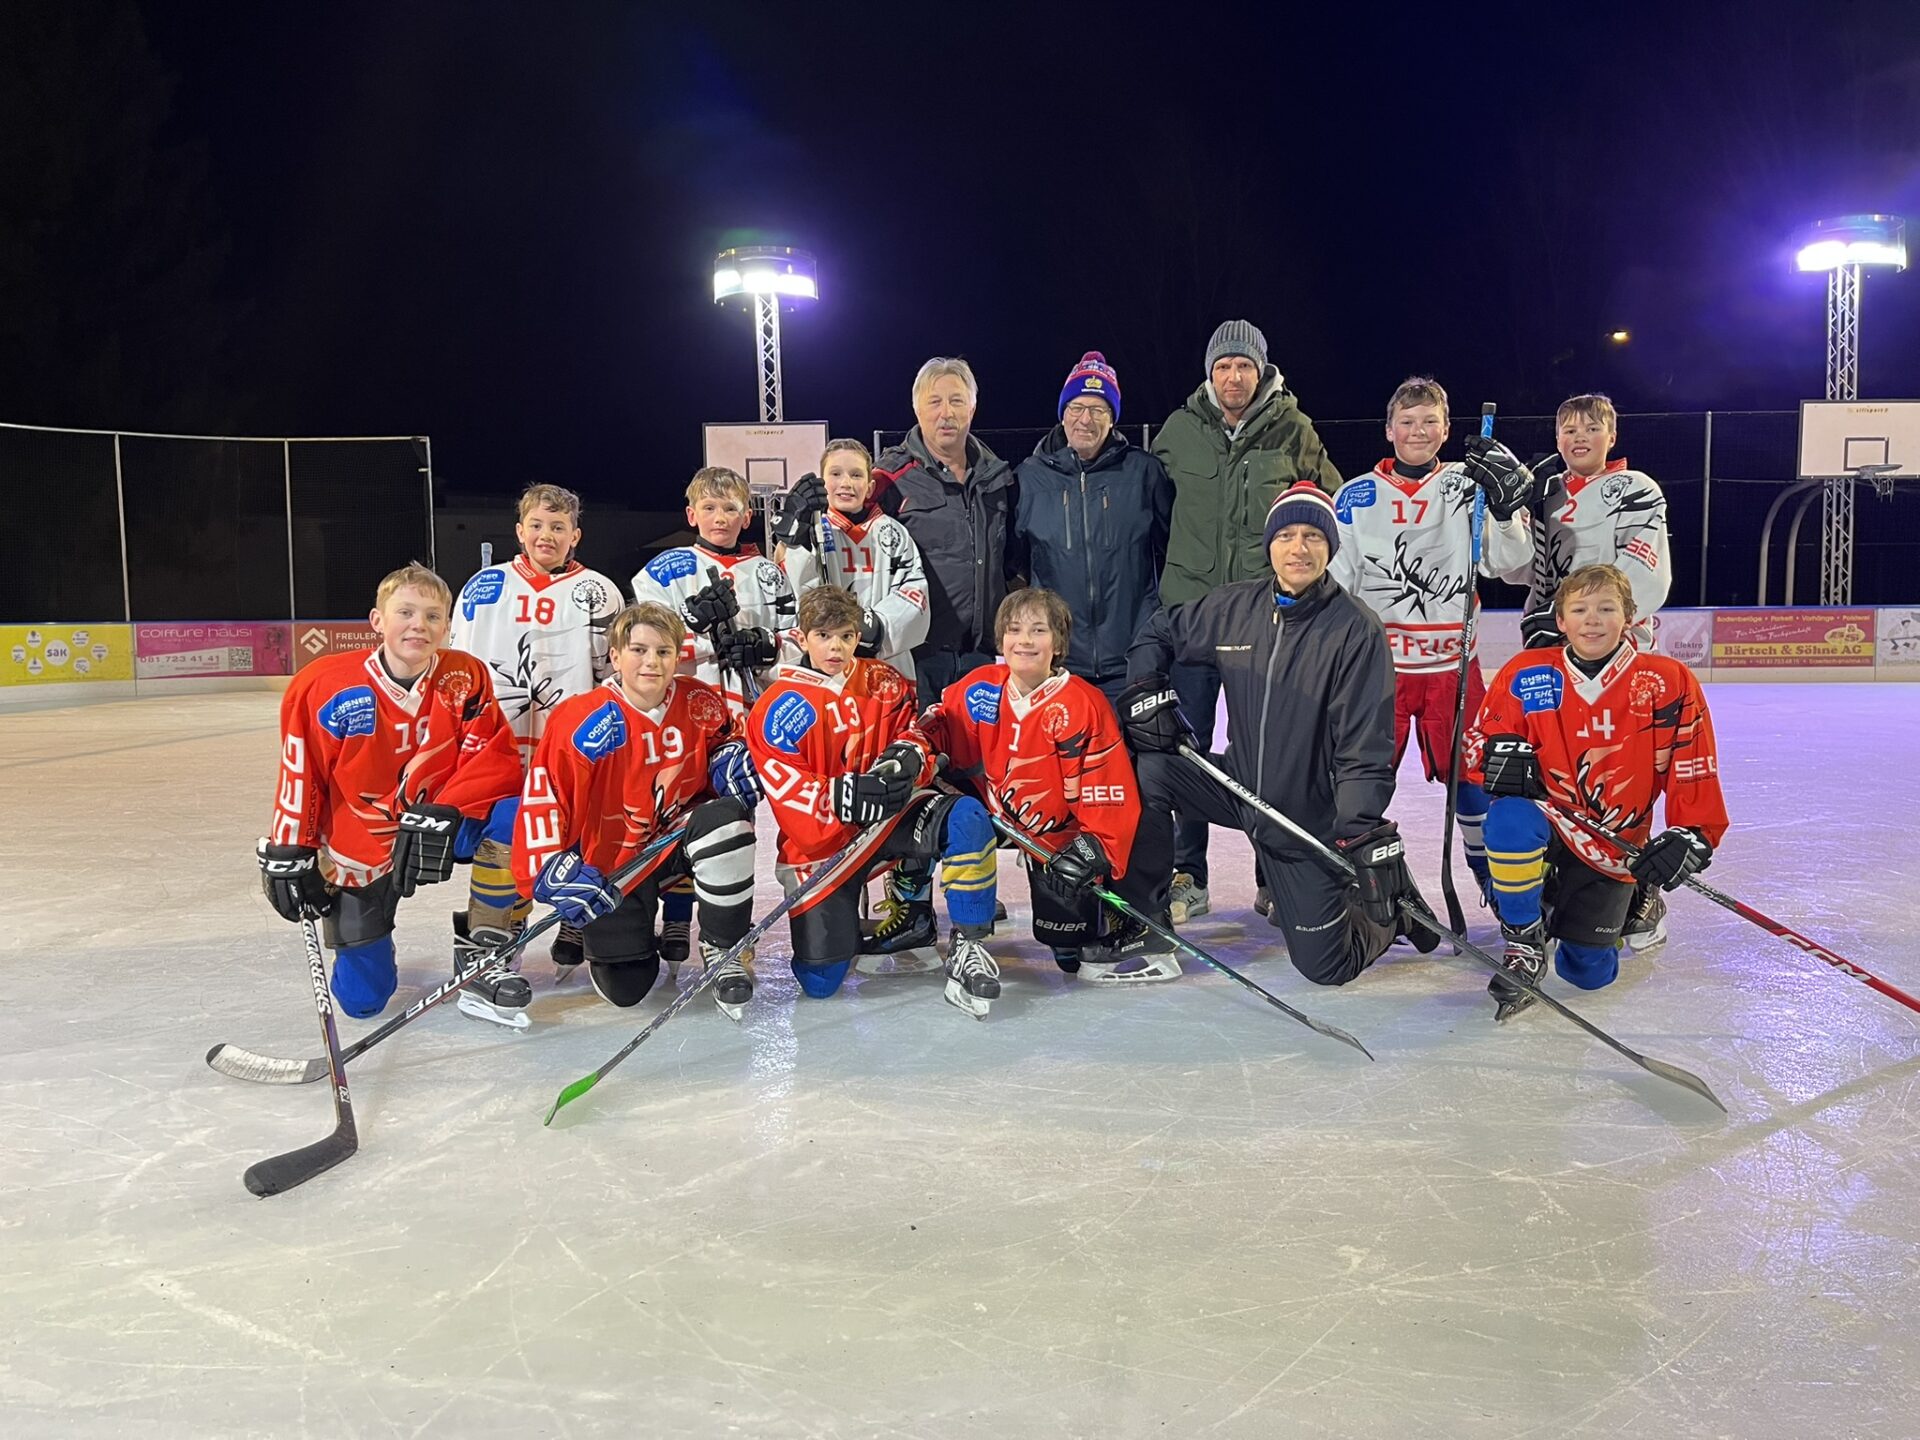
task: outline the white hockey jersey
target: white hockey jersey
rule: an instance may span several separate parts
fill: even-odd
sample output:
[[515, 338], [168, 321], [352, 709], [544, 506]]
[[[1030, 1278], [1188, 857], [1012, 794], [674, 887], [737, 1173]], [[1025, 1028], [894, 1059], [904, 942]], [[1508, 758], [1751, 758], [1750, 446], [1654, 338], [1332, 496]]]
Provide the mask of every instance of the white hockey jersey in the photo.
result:
[[784, 556], [784, 568], [796, 596], [826, 582], [848, 590], [882, 623], [883, 639], [875, 656], [911, 680], [915, 674], [911, 652], [929, 633], [930, 615], [927, 583], [919, 551], [903, 523], [872, 505], [863, 517], [855, 518], [828, 509], [816, 531], [824, 528], [831, 550], [816, 532], [813, 550], [789, 546]]
[[1613, 564], [1627, 575], [1634, 595], [1636, 622], [1630, 632], [1640, 650], [1652, 649], [1651, 616], [1665, 603], [1672, 580], [1665, 497], [1656, 482], [1645, 473], [1630, 469], [1622, 457], [1589, 478], [1566, 472], [1553, 478], [1537, 508], [1538, 520], [1531, 566], [1506, 577], [1530, 585], [1525, 611], [1549, 608], [1560, 581], [1579, 567], [1600, 563]]
[[[1394, 460], [1386, 459], [1367, 475], [1347, 481], [1333, 497], [1340, 542], [1328, 567], [1333, 579], [1382, 619], [1396, 671], [1414, 673], [1457, 669], [1472, 558], [1471, 511], [1476, 488], [1459, 464], [1441, 465], [1417, 480], [1396, 474]], [[1528, 566], [1532, 552], [1531, 526], [1523, 513], [1501, 523], [1488, 513], [1483, 523], [1480, 575], [1499, 577]]]
[[[770, 631], [776, 642], [796, 621], [795, 594], [782, 568], [749, 543], [730, 553], [714, 552], [697, 540], [693, 545], [662, 552], [633, 577], [634, 599], [662, 602], [686, 619], [686, 602], [711, 583], [716, 574], [731, 579], [739, 611], [734, 623], [740, 628], [758, 627]], [[679, 671], [721, 689], [735, 715], [744, 716], [752, 701], [741, 692], [741, 676], [731, 668], [723, 675], [715, 659], [711, 636], [694, 634], [690, 628], [682, 647]], [[769, 665], [755, 676], [755, 693], [763, 686], [773, 667]]]
[[560, 700], [589, 691], [609, 674], [607, 625], [624, 603], [618, 585], [606, 577], [573, 561], [549, 575], [520, 555], [507, 565], [483, 569], [468, 581], [455, 602], [448, 646], [471, 653], [487, 665], [500, 706], [518, 738], [523, 765], [543, 732], [549, 714]]

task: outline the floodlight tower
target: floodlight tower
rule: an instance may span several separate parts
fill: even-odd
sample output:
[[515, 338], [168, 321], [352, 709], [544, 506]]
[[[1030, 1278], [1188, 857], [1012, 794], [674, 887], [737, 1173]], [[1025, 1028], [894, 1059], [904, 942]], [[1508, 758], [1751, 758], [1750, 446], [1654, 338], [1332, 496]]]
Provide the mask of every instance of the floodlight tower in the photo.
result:
[[[1826, 398], [1850, 401], [1859, 397], [1859, 341], [1863, 272], [1870, 267], [1901, 271], [1907, 264], [1903, 219], [1889, 215], [1857, 214], [1816, 221], [1804, 235], [1795, 260], [1799, 271], [1826, 272], [1828, 278]], [[1822, 553], [1820, 599], [1826, 606], [1851, 604], [1854, 554], [1855, 476], [1827, 477], [1822, 488]]]
[[789, 310], [818, 299], [815, 258], [807, 251], [776, 245], [742, 245], [723, 250], [715, 258], [713, 279], [715, 304], [737, 303], [754, 311], [756, 360], [759, 378], [760, 418], [764, 423], [783, 421], [782, 372], [780, 350], [780, 313], [783, 303]]

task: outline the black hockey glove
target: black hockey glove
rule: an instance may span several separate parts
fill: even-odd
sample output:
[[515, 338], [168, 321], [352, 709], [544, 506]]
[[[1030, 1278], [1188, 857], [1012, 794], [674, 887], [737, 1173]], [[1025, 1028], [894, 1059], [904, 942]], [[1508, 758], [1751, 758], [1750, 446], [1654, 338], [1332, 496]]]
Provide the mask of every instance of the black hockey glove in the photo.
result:
[[1486, 738], [1483, 760], [1484, 790], [1491, 796], [1514, 796], [1534, 800], [1546, 800], [1548, 794], [1535, 748], [1524, 738], [1509, 734], [1494, 734]]
[[319, 871], [317, 850], [313, 847], [272, 843], [263, 838], [257, 842], [256, 853], [261, 870], [263, 891], [277, 913], [290, 922], [320, 918], [331, 912], [336, 898]]
[[1387, 819], [1362, 835], [1335, 842], [1335, 848], [1355, 865], [1356, 904], [1369, 921], [1407, 939], [1421, 953], [1431, 952], [1439, 943], [1439, 936], [1425, 927], [1404, 920], [1402, 905], [1411, 905], [1425, 913], [1432, 914], [1414, 884], [1404, 861], [1404, 846], [1395, 823]]
[[720, 574], [716, 566], [710, 570], [710, 582], [686, 601], [684, 613], [689, 629], [698, 634], [704, 634], [733, 620], [740, 613], [731, 578]]
[[392, 851], [392, 866], [395, 891], [402, 898], [411, 896], [419, 886], [443, 882], [451, 878], [455, 861], [455, 839], [463, 820], [461, 813], [452, 807], [415, 801], [401, 813]]
[[1535, 481], [1532, 472], [1504, 445], [1490, 437], [1475, 435], [1467, 438], [1464, 468], [1467, 475], [1485, 494], [1488, 508], [1498, 521], [1507, 521], [1530, 504], [1535, 493]]
[[902, 772], [892, 764], [882, 764], [867, 772], [839, 776], [832, 783], [830, 794], [834, 815], [844, 823], [865, 827], [887, 820], [904, 809], [913, 792], [913, 776]]
[[1522, 649], [1553, 648], [1562, 648], [1566, 642], [1552, 607], [1525, 614], [1521, 622]]
[[742, 669], [756, 671], [772, 664], [776, 656], [776, 646], [770, 631], [756, 627], [747, 627], [716, 636], [714, 640], [715, 658], [722, 669]]
[[925, 764], [925, 753], [920, 746], [905, 740], [895, 740], [884, 749], [875, 768], [887, 766], [899, 771], [911, 784], [917, 780]]
[[856, 654], [863, 657], [873, 657], [878, 655], [885, 638], [884, 624], [872, 610], [864, 611]]
[[1556, 452], [1538, 457], [1528, 467], [1533, 475], [1536, 484], [1535, 499], [1543, 498], [1551, 482], [1566, 472], [1567, 466], [1564, 458]]
[[771, 526], [771, 539], [792, 548], [815, 549], [818, 544], [819, 518], [825, 513], [828, 503], [824, 484], [818, 475], [809, 474], [800, 478], [783, 497], [778, 520]]
[[1174, 752], [1183, 744], [1192, 744], [1194, 734], [1180, 709], [1177, 693], [1164, 676], [1153, 676], [1133, 684], [1121, 693], [1116, 707], [1127, 743], [1134, 752]]
[[1111, 876], [1111, 863], [1098, 838], [1083, 831], [1068, 844], [1059, 849], [1044, 867], [1045, 878], [1057, 889], [1067, 894], [1081, 896], [1107, 884]]
[[1674, 827], [1665, 830], [1650, 840], [1627, 868], [1637, 880], [1671, 891], [1710, 865], [1714, 848], [1698, 831], [1685, 827]]

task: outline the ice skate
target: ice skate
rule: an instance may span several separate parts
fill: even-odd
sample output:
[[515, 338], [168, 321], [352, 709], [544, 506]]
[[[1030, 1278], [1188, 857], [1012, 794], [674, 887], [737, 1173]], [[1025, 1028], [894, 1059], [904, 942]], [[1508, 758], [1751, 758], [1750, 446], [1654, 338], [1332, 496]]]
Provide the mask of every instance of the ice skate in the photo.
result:
[[1082, 949], [1075, 947], [1052, 946], [1051, 950], [1052, 958], [1059, 969], [1068, 974], [1078, 973], [1082, 969], [1083, 958]]
[[1656, 887], [1649, 886], [1636, 894], [1633, 905], [1623, 929], [1623, 940], [1636, 954], [1650, 951], [1664, 944], [1668, 938], [1666, 922], [1667, 904], [1664, 893]]
[[1121, 985], [1169, 981], [1179, 979], [1182, 973], [1176, 946], [1138, 920], [1124, 918], [1097, 958], [1084, 957], [1078, 975], [1088, 983]]
[[659, 938], [659, 954], [666, 966], [670, 977], [677, 977], [679, 966], [688, 959], [691, 951], [691, 922], [687, 920], [668, 920], [663, 923]]
[[977, 1019], [985, 1019], [992, 1001], [1001, 994], [998, 965], [978, 939], [965, 936], [956, 930], [951, 939], [949, 957], [946, 964], [947, 981], [945, 989], [946, 1001]]
[[862, 937], [862, 952], [855, 960], [855, 970], [862, 975], [887, 977], [929, 973], [940, 967], [933, 907], [924, 884], [916, 894], [908, 882], [900, 882], [898, 869], [889, 876], [886, 891], [880, 902], [880, 917], [870, 933]]
[[[1538, 985], [1545, 975], [1549, 948], [1544, 918], [1525, 926], [1502, 924], [1505, 946], [1502, 963], [1506, 969]], [[1496, 1001], [1496, 1022], [1502, 1022], [1533, 1004], [1535, 997], [1497, 974], [1489, 981], [1488, 992]]]
[[564, 921], [559, 927], [550, 952], [550, 959], [555, 971], [555, 987], [566, 983], [584, 960], [584, 947], [580, 929]]
[[[515, 1029], [525, 1029], [531, 1025], [526, 1009], [532, 998], [532, 986], [503, 962], [497, 962], [485, 968], [458, 993], [457, 1006], [461, 1013]], [[454, 961], [456, 973], [468, 966], [481, 953], [490, 952], [510, 943], [514, 937], [511, 932], [484, 927], [468, 932], [465, 914], [455, 916], [456, 931]]]
[[717, 1007], [731, 1020], [739, 1024], [755, 990], [750, 971], [736, 958], [728, 958], [726, 949], [703, 940], [701, 944], [702, 966], [713, 974], [713, 992]]

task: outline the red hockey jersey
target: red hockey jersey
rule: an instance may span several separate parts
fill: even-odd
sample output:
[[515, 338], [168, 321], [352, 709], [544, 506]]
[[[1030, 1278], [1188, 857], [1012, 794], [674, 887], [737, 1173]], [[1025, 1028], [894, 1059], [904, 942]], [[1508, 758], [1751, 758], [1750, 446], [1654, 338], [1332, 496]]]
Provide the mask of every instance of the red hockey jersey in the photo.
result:
[[271, 838], [277, 843], [319, 847], [335, 869], [334, 882], [350, 889], [367, 886], [389, 869], [399, 812], [410, 799], [451, 806], [468, 818], [484, 818], [494, 803], [521, 789], [516, 738], [497, 704], [485, 665], [464, 651], [442, 650], [412, 687], [401, 687], [387, 674], [377, 649], [320, 658], [295, 675], [281, 705], [282, 754]]
[[[834, 816], [830, 791], [833, 778], [873, 768], [888, 745], [905, 740], [921, 748], [925, 761], [915, 783], [926, 784], [933, 772], [930, 749], [915, 720], [915, 685], [882, 661], [857, 658], [839, 677], [830, 677], [802, 664], [781, 664], [749, 715], [746, 736], [764, 792], [779, 828], [778, 856], [782, 865], [803, 876], [809, 865], [829, 858], [862, 832]], [[891, 826], [877, 827], [861, 856], [876, 848]]]
[[1014, 693], [1005, 663], [977, 668], [945, 690], [938, 707], [922, 719], [928, 739], [961, 773], [978, 774], [993, 810], [1055, 851], [1084, 829], [1100, 841], [1117, 876], [1124, 874], [1141, 812], [1135, 776], [1113, 710], [1099, 690], [1085, 680], [1063, 672], [1051, 676], [1025, 697]]
[[[552, 712], [527, 774], [513, 846], [512, 868], [522, 894], [531, 894], [534, 880], [554, 854], [578, 845], [585, 862], [608, 875], [660, 835], [676, 827], [695, 803], [711, 796], [708, 763], [712, 751], [737, 735], [737, 727], [720, 692], [698, 680], [680, 676], [673, 679], [661, 707], [642, 712], [627, 700], [617, 678], [559, 703]], [[636, 884], [668, 857], [663, 852], [636, 877]]]
[[[1667, 656], [1639, 653], [1629, 642], [1591, 679], [1574, 667], [1566, 649], [1524, 651], [1501, 667], [1465, 740], [1466, 779], [1482, 784], [1485, 737], [1500, 734], [1520, 735], [1534, 745], [1552, 801], [1583, 812], [1637, 845], [1650, 835], [1654, 800], [1664, 794], [1666, 825], [1696, 827], [1717, 847], [1729, 824], [1718, 777], [1717, 754], [1710, 717], [1699, 683], [1684, 664]], [[1562, 841], [1593, 868], [1622, 879], [1628, 874], [1617, 856], [1548, 806], [1548, 814]]]

